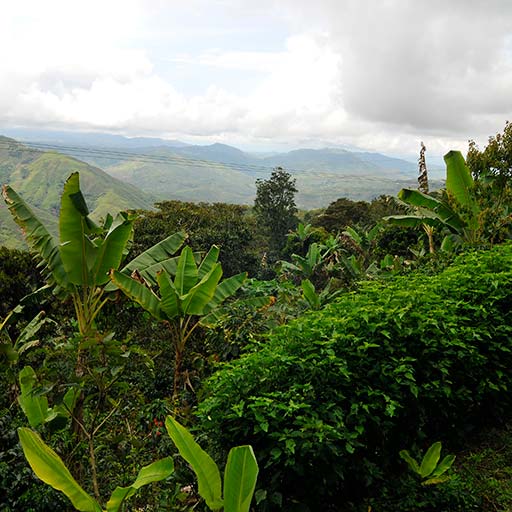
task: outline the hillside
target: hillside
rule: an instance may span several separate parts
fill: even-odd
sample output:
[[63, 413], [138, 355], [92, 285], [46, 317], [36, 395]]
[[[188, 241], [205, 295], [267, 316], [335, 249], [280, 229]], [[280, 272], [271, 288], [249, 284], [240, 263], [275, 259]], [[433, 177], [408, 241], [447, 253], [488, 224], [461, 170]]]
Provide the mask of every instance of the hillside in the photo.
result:
[[[341, 196], [357, 200], [370, 200], [382, 194], [395, 195], [402, 187], [416, 187], [417, 164], [398, 158], [393, 158], [377, 153], [350, 151], [341, 148], [299, 149], [283, 153], [265, 155], [246, 152], [226, 144], [188, 145], [179, 141], [153, 138], [128, 138], [117, 135], [55, 132], [22, 132], [25, 138], [31, 138], [33, 147], [43, 149], [53, 147], [64, 153], [103, 169], [113, 177], [130, 184], [158, 199], [175, 199], [189, 201], [223, 202], [250, 204], [254, 201], [256, 179], [268, 178], [272, 169], [279, 166], [292, 173], [297, 180], [297, 205], [304, 209], [324, 207]], [[432, 189], [441, 183], [431, 182]]]
[[[33, 150], [9, 138], [0, 137], [0, 184], [8, 183], [32, 206], [36, 213], [55, 230], [57, 221], [52, 221], [58, 214], [61, 193], [64, 182], [71, 172], [80, 171], [82, 189], [94, 218], [102, 218], [106, 213], [133, 208], [152, 208], [153, 199], [131, 185], [117, 180], [100, 169], [66, 155], [54, 152], [45, 152]], [[3, 202], [0, 206], [0, 244], [17, 247], [22, 246], [21, 234], [11, 218]]]

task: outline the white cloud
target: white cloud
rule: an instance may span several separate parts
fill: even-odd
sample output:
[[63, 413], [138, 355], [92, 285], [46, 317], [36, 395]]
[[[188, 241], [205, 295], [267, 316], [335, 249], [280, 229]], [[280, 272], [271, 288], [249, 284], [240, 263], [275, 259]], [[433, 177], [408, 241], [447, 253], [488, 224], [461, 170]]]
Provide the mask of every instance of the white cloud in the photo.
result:
[[[501, 128], [512, 113], [512, 3], [506, 0], [474, 1], [338, 0], [273, 2], [265, 0], [257, 4], [237, 0], [180, 2], [108, 1], [95, 0], [84, 3], [57, 0], [49, 2], [25, 1], [5, 5], [0, 23], [0, 123], [111, 130], [129, 134], [172, 134], [176, 137], [272, 144], [324, 144], [347, 143], [390, 153], [416, 152], [420, 138], [426, 141], [431, 151], [440, 153], [455, 145], [461, 147], [469, 137], [482, 139]], [[262, 23], [281, 24], [284, 32], [277, 39], [272, 32], [266, 42]], [[178, 44], [188, 32], [195, 48]], [[230, 35], [220, 48], [213, 49], [220, 34]], [[238, 78], [245, 86], [237, 87]]]

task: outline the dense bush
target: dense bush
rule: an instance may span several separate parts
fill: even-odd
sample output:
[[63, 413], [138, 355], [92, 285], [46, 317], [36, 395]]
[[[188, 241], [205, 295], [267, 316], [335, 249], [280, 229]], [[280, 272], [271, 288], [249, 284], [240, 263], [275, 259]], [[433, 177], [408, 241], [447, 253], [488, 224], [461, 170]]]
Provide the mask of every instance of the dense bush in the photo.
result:
[[490, 251], [463, 255], [437, 276], [413, 274], [385, 283], [365, 283], [358, 292], [347, 294], [320, 312], [309, 314], [276, 331], [250, 353], [220, 370], [205, 384], [206, 397], [199, 407], [200, 427], [209, 433], [218, 450], [224, 451], [235, 442], [252, 444], [260, 462], [260, 496], [268, 509], [293, 510], [300, 504], [314, 510], [342, 510], [370, 495], [399, 467], [397, 451], [411, 446], [419, 439], [453, 441], [466, 431], [505, 414], [511, 405], [512, 367], [512, 245], [504, 245]]

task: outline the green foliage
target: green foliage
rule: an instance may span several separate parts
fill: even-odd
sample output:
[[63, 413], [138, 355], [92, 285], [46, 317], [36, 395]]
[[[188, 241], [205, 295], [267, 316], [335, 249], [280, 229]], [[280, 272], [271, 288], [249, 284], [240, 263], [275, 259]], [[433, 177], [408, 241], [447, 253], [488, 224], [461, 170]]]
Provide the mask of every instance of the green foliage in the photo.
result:
[[39, 272], [34, 264], [33, 258], [27, 251], [23, 251], [12, 249], [5, 247], [0, 247], [0, 318], [5, 318], [9, 312], [13, 310], [19, 303], [21, 299], [42, 285], [42, 281]]
[[295, 195], [297, 192], [295, 185], [295, 181], [290, 174], [278, 166], [273, 170], [269, 179], [265, 180], [257, 179], [256, 184], [257, 191], [254, 206], [254, 210], [259, 223], [266, 231], [270, 239], [270, 243], [271, 259], [277, 259], [286, 243], [286, 234], [297, 226], [298, 220], [296, 216], [298, 210], [295, 203]]
[[259, 469], [252, 448], [248, 446], [240, 446], [233, 448], [229, 451], [224, 477], [223, 493], [221, 489], [222, 484], [219, 469], [211, 457], [199, 446], [190, 433], [170, 415], [165, 422], [167, 430], [177, 447], [182, 457], [190, 464], [198, 479], [199, 493], [204, 499], [208, 507], [212, 510], [218, 510], [222, 508], [226, 512], [249, 512]]
[[[83, 512], [103, 512], [100, 504], [83, 490], [73, 477], [57, 453], [47, 446], [38, 434], [26, 428], [19, 428], [18, 433], [25, 456], [35, 474], [42, 480], [57, 490], [61, 491], [69, 498], [76, 510]], [[142, 486], [165, 479], [174, 471], [173, 459], [169, 457], [158, 461], [141, 469], [135, 481], [128, 487], [116, 487], [107, 503], [106, 512], [118, 512], [125, 501], [136, 493]]]
[[175, 362], [173, 392], [173, 397], [177, 398], [181, 380], [181, 367], [187, 341], [202, 321], [208, 326], [215, 322], [217, 308], [228, 298], [235, 294], [247, 277], [244, 272], [221, 281], [222, 273], [222, 265], [217, 261], [219, 254], [219, 247], [213, 246], [198, 266], [191, 248], [186, 246], [182, 251], [178, 260], [174, 279], [164, 270], [156, 274], [160, 294], [160, 298], [136, 276], [131, 277], [114, 269], [111, 274], [112, 283], [118, 287], [131, 299], [138, 303], [156, 319], [168, 322], [173, 332], [173, 340], [175, 351]]
[[330, 232], [337, 233], [345, 229], [347, 226], [368, 228], [381, 220], [383, 216], [397, 214], [402, 212], [403, 208], [397, 204], [396, 200], [389, 196], [382, 195], [378, 198], [374, 199], [370, 202], [362, 201], [354, 201], [344, 197], [340, 198], [333, 202], [321, 213], [312, 219], [313, 226], [321, 227]]
[[[442, 435], [448, 438], [464, 426], [481, 424], [506, 413], [511, 404], [507, 391], [512, 385], [511, 324], [512, 245], [505, 245], [488, 252], [466, 254], [438, 275], [410, 274], [382, 284], [376, 282], [363, 284], [357, 293], [345, 294], [322, 310], [303, 317], [276, 331], [249, 353], [216, 373], [206, 384], [206, 396], [199, 408], [201, 428], [211, 433], [212, 443], [223, 452], [234, 437], [254, 446], [263, 468], [260, 482], [269, 497], [279, 493], [286, 502], [299, 501], [315, 509], [324, 504], [339, 505], [338, 496], [347, 501], [368, 493], [371, 486], [382, 485], [382, 478], [392, 469], [396, 454], [404, 443], [414, 444], [417, 435]], [[314, 487], [315, 493], [304, 492]]]
[[444, 474], [451, 468], [455, 460], [455, 455], [446, 455], [441, 462], [439, 462], [442, 446], [441, 442], [435, 442], [427, 450], [420, 463], [413, 458], [407, 450], [400, 451], [400, 457], [409, 465], [410, 469], [422, 479], [422, 485], [433, 485], [445, 482], [450, 479], [450, 476]]
[[248, 207], [239, 205], [220, 203], [196, 203], [177, 201], [164, 201], [156, 204], [157, 211], [139, 211], [140, 216], [134, 223], [134, 241], [131, 251], [131, 255], [136, 255], [150, 247], [169, 234], [179, 231], [187, 231], [187, 244], [195, 251], [206, 253], [213, 244], [221, 248], [220, 259], [225, 275], [230, 276], [245, 271], [253, 275], [258, 270], [259, 260], [258, 254], [261, 243], [257, 236], [254, 216], [250, 214]]

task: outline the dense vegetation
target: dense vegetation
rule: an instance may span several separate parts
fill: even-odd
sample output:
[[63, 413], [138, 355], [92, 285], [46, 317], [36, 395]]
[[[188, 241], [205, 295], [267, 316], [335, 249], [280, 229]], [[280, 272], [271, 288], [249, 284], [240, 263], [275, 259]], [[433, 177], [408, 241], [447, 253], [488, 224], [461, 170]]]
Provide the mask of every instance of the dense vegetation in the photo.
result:
[[[155, 211], [139, 210], [93, 221], [77, 172], [66, 180], [59, 204], [59, 226], [46, 227], [12, 186], [2, 192], [11, 214], [24, 231], [32, 254], [1, 248], [0, 375], [0, 484], [4, 491], [0, 510], [72, 510], [69, 500], [51, 487], [75, 491], [71, 500], [81, 510], [206, 510], [365, 511], [508, 510], [512, 499], [474, 470], [490, 449], [468, 453], [468, 447], [487, 443], [489, 434], [512, 445], [508, 432], [512, 359], [512, 270], [510, 161], [509, 126], [482, 151], [471, 145], [467, 166], [457, 152], [447, 154], [447, 189], [437, 192], [403, 189], [398, 200], [384, 196], [367, 203], [340, 198], [324, 210], [297, 212], [293, 177], [278, 168], [268, 180], [259, 180], [256, 208], [216, 203], [160, 202]], [[423, 486], [418, 475], [436, 475], [440, 446], [444, 453], [467, 453], [456, 461], [457, 475], [445, 464], [439, 485]], [[227, 459], [222, 490], [219, 469], [180, 425], [184, 424], [222, 467]], [[424, 462], [406, 464], [398, 455], [406, 449]], [[40, 483], [27, 465], [26, 458], [40, 477], [42, 465], [49, 468]], [[250, 479], [239, 478], [239, 467], [247, 468]]]

